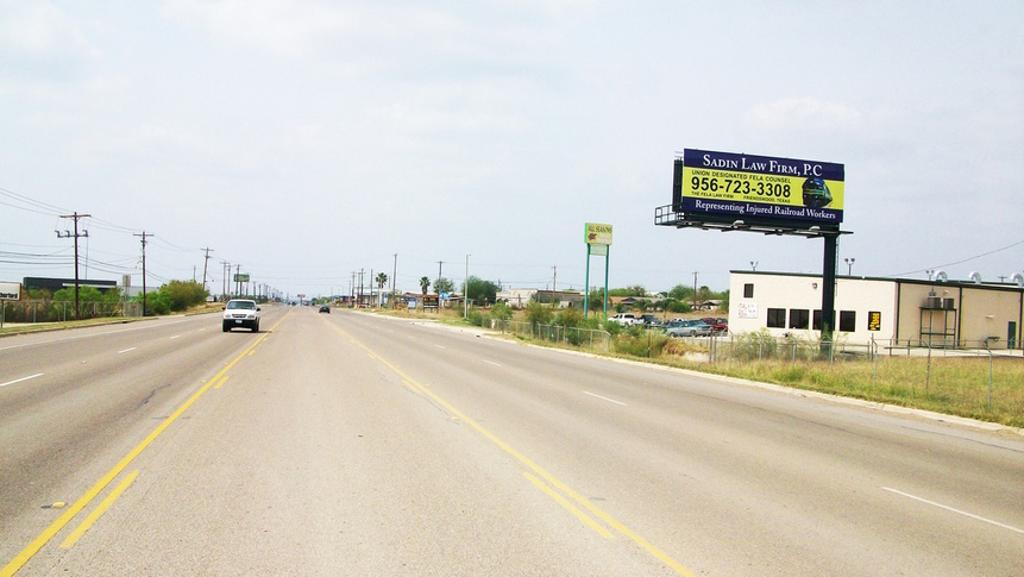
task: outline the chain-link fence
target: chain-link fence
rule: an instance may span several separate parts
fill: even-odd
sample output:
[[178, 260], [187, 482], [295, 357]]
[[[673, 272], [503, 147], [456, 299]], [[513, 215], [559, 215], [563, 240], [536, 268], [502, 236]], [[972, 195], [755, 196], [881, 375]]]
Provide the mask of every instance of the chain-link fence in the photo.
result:
[[711, 365], [716, 372], [788, 384], [876, 400], [894, 402], [970, 416], [992, 418], [1020, 426], [1024, 425], [1024, 353], [1019, 349], [993, 348], [991, 340], [965, 342], [963, 347], [929, 346], [928, 342], [873, 340], [867, 343], [827, 342], [789, 337], [775, 337], [762, 332], [748, 334], [677, 339], [666, 350], [671, 352], [684, 351], [687, 359]]
[[491, 319], [490, 328], [504, 332], [535, 339], [575, 346], [589, 350], [608, 352], [610, 348], [611, 334], [602, 330], [544, 324], [537, 324], [519, 321]]
[[[0, 324], [62, 322], [76, 319], [75, 305], [74, 301], [31, 300], [22, 301], [0, 301]], [[120, 301], [115, 303], [105, 302], [81, 301], [79, 305], [79, 319], [107, 318], [112, 317], [140, 317], [142, 313], [141, 303]]]

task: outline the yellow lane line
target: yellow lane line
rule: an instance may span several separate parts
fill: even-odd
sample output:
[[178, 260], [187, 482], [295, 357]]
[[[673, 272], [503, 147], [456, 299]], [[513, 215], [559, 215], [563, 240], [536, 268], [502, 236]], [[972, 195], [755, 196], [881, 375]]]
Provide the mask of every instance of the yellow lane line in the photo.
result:
[[139, 474], [139, 470], [135, 470], [124, 479], [115, 488], [83, 521], [61, 544], [60, 548], [65, 549], [69, 549], [75, 545], [78, 541], [93, 525], [113, 504], [120, 496], [135, 480]]
[[575, 516], [588, 527], [607, 539], [612, 539], [613, 535], [603, 526], [598, 523], [591, 517], [575, 506], [564, 497], [546, 485], [539, 478], [528, 472], [523, 472], [524, 476], [540, 490], [549, 496], [565, 509]]
[[[163, 421], [141, 442], [136, 446], [90, 488], [83, 495], [0, 570], [0, 577], [11, 577], [16, 573], [101, 492], [140, 454], [210, 388], [215, 382], [232, 368], [254, 347], [265, 337], [261, 337], [245, 349]], [[276, 328], [290, 314], [289, 310], [271, 329]]]
[[569, 497], [579, 505], [613, 529], [633, 542], [642, 549], [678, 574], [684, 577], [697, 577], [692, 571], [634, 531], [598, 507], [585, 497], [572, 489], [562, 481], [462, 412], [446, 400], [419, 383], [395, 365], [375, 353], [367, 346], [355, 339], [342, 329], [332, 323], [327, 323], [334, 329], [353, 343], [370, 354], [452, 415], [458, 418], [529, 469], [540, 478]]
[[213, 388], [215, 389], [219, 389], [226, 383], [229, 378], [229, 376], [225, 375], [215, 384]]

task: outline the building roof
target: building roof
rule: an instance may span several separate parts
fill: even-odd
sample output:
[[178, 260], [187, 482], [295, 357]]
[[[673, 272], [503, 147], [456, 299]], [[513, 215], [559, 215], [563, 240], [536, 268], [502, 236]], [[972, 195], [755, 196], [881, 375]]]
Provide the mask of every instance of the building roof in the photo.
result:
[[[968, 280], [950, 280], [944, 281], [920, 279], [912, 279], [896, 277], [881, 277], [836, 275], [836, 279], [857, 280], [884, 282], [891, 282], [931, 286], [947, 286], [961, 288], [978, 288], [1016, 292], [1024, 292], [1022, 288], [1009, 283], [996, 283], [986, 282], [978, 283]], [[818, 279], [822, 278], [822, 274], [764, 271], [730, 270], [730, 274], [777, 276], [814, 278]]]

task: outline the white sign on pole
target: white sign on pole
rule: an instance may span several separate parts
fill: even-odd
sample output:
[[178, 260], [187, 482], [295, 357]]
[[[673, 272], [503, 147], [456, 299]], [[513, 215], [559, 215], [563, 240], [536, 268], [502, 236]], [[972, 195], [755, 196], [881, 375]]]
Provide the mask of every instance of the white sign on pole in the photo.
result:
[[608, 245], [604, 244], [594, 244], [590, 246], [590, 256], [607, 256], [608, 252]]
[[0, 300], [20, 300], [21, 284], [14, 282], [0, 282]]

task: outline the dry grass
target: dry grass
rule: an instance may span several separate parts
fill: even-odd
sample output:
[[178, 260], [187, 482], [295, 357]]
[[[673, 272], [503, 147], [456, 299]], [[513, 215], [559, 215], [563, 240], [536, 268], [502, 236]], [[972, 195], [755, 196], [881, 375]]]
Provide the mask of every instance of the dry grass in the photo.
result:
[[729, 361], [712, 364], [674, 360], [671, 364], [691, 369], [868, 400], [935, 411], [995, 422], [1024, 428], [1024, 360], [1017, 358], [995, 358], [991, 365], [991, 402], [989, 383], [989, 360], [985, 358], [953, 358], [933, 359], [929, 370], [927, 359], [879, 357], [874, 363], [868, 360], [837, 363], [810, 361], [787, 362], [775, 360], [761, 361]]

